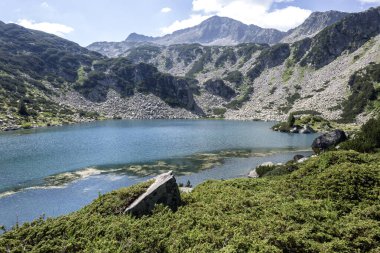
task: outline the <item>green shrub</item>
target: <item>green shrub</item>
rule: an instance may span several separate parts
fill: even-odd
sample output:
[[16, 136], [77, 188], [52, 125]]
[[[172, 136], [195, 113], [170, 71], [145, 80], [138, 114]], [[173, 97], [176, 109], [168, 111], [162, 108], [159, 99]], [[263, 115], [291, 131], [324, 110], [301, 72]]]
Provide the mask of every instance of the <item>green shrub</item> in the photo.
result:
[[342, 118], [341, 122], [350, 122], [354, 121], [357, 115], [363, 112], [368, 105], [373, 101], [378, 100], [378, 96], [380, 95], [380, 91], [375, 89], [375, 85], [380, 82], [380, 64], [371, 64], [363, 69], [358, 71], [350, 77], [349, 84], [352, 93], [346, 101], [342, 103], [343, 109]]
[[243, 74], [239, 71], [235, 70], [237, 71], [232, 71], [228, 73], [226, 77], [225, 76], [224, 80], [228, 81], [237, 85], [241, 85], [244, 79], [244, 78]]
[[224, 115], [227, 110], [226, 108], [214, 108], [213, 110], [213, 114], [216, 115]]
[[360, 131], [351, 139], [345, 142], [340, 144], [340, 149], [351, 150], [355, 150], [359, 152], [374, 152], [375, 150], [380, 148], [380, 115], [375, 119], [371, 119], [361, 127]]

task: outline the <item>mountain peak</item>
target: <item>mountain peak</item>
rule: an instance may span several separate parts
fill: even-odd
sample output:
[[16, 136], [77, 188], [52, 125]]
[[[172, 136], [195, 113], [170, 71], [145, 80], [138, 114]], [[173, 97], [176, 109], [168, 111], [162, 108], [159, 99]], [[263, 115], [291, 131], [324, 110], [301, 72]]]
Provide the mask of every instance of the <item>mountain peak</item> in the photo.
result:
[[325, 28], [341, 20], [345, 17], [349, 15], [349, 13], [336, 11], [332, 11], [320, 12], [314, 12], [299, 26], [295, 28], [288, 31], [286, 36], [281, 41], [284, 42], [291, 43], [304, 38], [313, 36]]
[[125, 41], [130, 42], [148, 42], [154, 40], [154, 37], [147, 36], [135, 33], [131, 33], [126, 39]]

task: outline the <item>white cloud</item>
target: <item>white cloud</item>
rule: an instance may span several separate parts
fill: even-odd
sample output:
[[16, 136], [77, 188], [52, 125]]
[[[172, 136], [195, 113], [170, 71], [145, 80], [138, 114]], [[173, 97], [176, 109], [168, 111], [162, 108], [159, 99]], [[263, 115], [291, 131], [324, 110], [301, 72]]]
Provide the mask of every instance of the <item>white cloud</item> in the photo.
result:
[[194, 26], [199, 24], [203, 21], [212, 16], [196, 15], [191, 15], [190, 18], [184, 20], [178, 21], [180, 20], [177, 20], [173, 23], [170, 26], [161, 28], [160, 30], [162, 34], [168, 34], [178, 30]]
[[40, 7], [41, 5], [41, 7], [46, 9], [50, 7], [48, 3], [46, 2], [42, 2], [44, 3], [41, 3]]
[[43, 22], [37, 23], [32, 20], [24, 19], [18, 19], [17, 24], [30, 29], [38, 30], [57, 35], [58, 36], [64, 37], [66, 33], [67, 34], [73, 32], [74, 30], [73, 28], [62, 24], [54, 23]]
[[165, 7], [161, 9], [161, 13], [168, 13], [172, 11], [173, 10], [169, 7]]
[[[275, 28], [282, 31], [286, 31], [301, 24], [312, 12], [308, 10], [293, 6], [289, 6], [281, 9], [271, 9], [274, 3], [287, 2], [291, 2], [294, 0], [193, 0], [192, 4], [193, 8], [193, 13], [188, 19], [175, 21], [174, 23], [167, 27], [161, 28], [161, 31], [165, 33], [171, 32], [177, 29], [181, 29], [197, 25], [209, 17], [215, 15], [232, 18], [240, 21], [246, 24], [253, 24], [265, 28]], [[376, 1], [374, 0], [361, 0], [364, 1]]]

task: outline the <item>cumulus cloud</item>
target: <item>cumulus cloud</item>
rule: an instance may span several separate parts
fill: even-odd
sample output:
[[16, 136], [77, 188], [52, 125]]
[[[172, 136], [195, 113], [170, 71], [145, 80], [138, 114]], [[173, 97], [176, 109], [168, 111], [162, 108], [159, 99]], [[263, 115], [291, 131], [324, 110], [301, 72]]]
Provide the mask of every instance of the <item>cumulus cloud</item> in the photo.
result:
[[[161, 29], [162, 32], [172, 32], [174, 28], [182, 29], [199, 24], [210, 16], [215, 15], [232, 18], [240, 21], [246, 24], [253, 24], [265, 28], [275, 28], [282, 31], [286, 31], [299, 25], [312, 13], [310, 10], [304, 9], [294, 6], [289, 6], [279, 9], [271, 9], [274, 3], [292, 2], [294, 0], [193, 0], [192, 4], [193, 12], [190, 18], [183, 20], [178, 20], [169, 26]], [[375, 1], [373, 0], [363, 0], [366, 1]]]
[[32, 20], [25, 19], [21, 19], [19, 20], [18, 20], [17, 24], [22, 26], [26, 28], [43, 31], [49, 33], [54, 34], [58, 36], [64, 37], [66, 33], [67, 34], [73, 32], [74, 30], [73, 28], [62, 24], [54, 23], [42, 22], [38, 23]]
[[169, 7], [165, 7], [161, 9], [161, 13], [168, 13], [172, 11], [173, 10]]
[[178, 30], [194, 26], [199, 24], [205, 20], [211, 17], [212, 16], [196, 15], [191, 15], [190, 18], [183, 20], [180, 21], [178, 20], [171, 24], [170, 26], [161, 28], [160, 30], [162, 34], [168, 34]]

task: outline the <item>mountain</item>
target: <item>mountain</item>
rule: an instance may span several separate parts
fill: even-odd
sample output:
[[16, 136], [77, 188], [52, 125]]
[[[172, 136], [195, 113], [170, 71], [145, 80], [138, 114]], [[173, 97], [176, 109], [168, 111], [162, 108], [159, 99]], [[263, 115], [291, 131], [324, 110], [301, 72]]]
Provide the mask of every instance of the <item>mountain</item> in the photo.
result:
[[110, 57], [115, 57], [126, 52], [129, 49], [148, 44], [166, 45], [183, 44], [189, 44], [198, 43], [204, 45], [236, 45], [242, 43], [276, 44], [280, 42], [289, 43], [313, 36], [328, 26], [339, 21], [349, 14], [347, 13], [332, 11], [326, 12], [315, 12], [298, 27], [287, 32], [282, 32], [275, 29], [267, 29], [252, 25], [247, 25], [233, 19], [224, 17], [214, 16], [193, 27], [177, 31], [171, 34], [166, 35], [162, 37], [150, 37], [133, 33], [124, 41], [120, 42], [96, 42], [86, 47], [89, 49]]
[[298, 41], [307, 37], [312, 37], [327, 27], [342, 20], [343, 18], [349, 15], [349, 13], [342, 12], [336, 11], [328, 11], [326, 12], [315, 12], [310, 15], [301, 25], [295, 28], [288, 31], [284, 38], [281, 39], [281, 42], [286, 43], [292, 43]]
[[119, 42], [96, 42], [86, 47], [90, 50], [98, 52], [110, 57], [115, 57], [123, 53], [129, 49], [150, 44], [163, 45], [186, 44], [198, 43], [205, 45], [234, 45], [246, 42], [272, 44], [279, 42], [286, 33], [273, 29], [266, 29], [253, 25], [247, 25], [233, 19], [224, 17], [214, 16], [196, 26], [178, 31], [161, 37], [150, 37], [133, 33], [129, 35], [125, 41]]
[[[0, 23], [0, 129], [69, 123], [105, 118], [178, 118], [223, 117], [227, 119], [246, 119], [283, 120], [289, 112], [307, 112], [320, 115], [329, 120], [364, 121], [370, 112], [379, 108], [380, 92], [378, 87], [380, 66], [380, 8], [372, 8], [365, 12], [348, 15], [338, 22], [329, 26], [311, 38], [306, 38], [291, 44], [281, 43], [270, 46], [266, 44], [246, 43], [228, 46], [209, 46], [198, 44], [157, 45], [150, 42], [131, 48], [116, 58], [108, 58], [71, 42], [52, 35], [23, 28], [17, 25]], [[140, 38], [139, 34], [131, 37]]]
[[[195, 103], [193, 95], [198, 92], [194, 81], [161, 73], [154, 67], [143, 63], [134, 64], [123, 58], [108, 59], [100, 54], [81, 47], [77, 44], [49, 34], [24, 28], [15, 24], [8, 24], [0, 23], [0, 129], [7, 129], [45, 125], [51, 125], [92, 120], [101, 117], [127, 117], [128, 113], [137, 117], [145, 117], [150, 114], [154, 115], [156, 109], [160, 109], [161, 117], [172, 117], [173, 111], [183, 111], [184, 117], [194, 117], [197, 113], [202, 114]], [[124, 105], [120, 102], [115, 108], [113, 103], [126, 100], [133, 104]], [[146, 100], [150, 100], [150, 106], [142, 106]], [[133, 96], [138, 101], [127, 100]], [[112, 95], [111, 103], [109, 97], [111, 91]], [[129, 112], [124, 112], [126, 105]]]
[[[128, 50], [123, 55], [136, 64], [142, 62], [154, 65], [161, 71], [174, 75], [195, 78], [200, 84], [201, 94], [196, 97], [199, 106], [210, 116], [218, 112], [226, 118], [235, 119], [259, 119], [278, 120], [289, 112], [311, 110], [331, 120], [348, 119], [352, 120], [359, 114], [366, 113], [363, 109], [377, 103], [368, 99], [364, 99], [362, 104], [358, 102], [360, 97], [368, 97], [355, 93], [358, 98], [352, 98], [360, 109], [355, 111], [354, 116], [346, 117], [349, 113], [342, 113], [350, 110], [347, 102], [347, 95], [354, 91], [350, 88], [349, 81], [356, 72], [372, 73], [380, 68], [379, 64], [371, 65], [371, 63], [380, 63], [380, 53], [378, 49], [380, 43], [379, 8], [364, 12], [348, 15], [338, 22], [329, 26], [311, 38], [306, 38], [292, 44], [282, 43], [271, 46], [264, 44], [245, 43], [234, 46], [208, 46], [197, 44], [186, 44], [165, 46], [147, 45], [138, 47]], [[220, 92], [223, 82], [225, 86], [233, 88], [234, 92], [228, 92], [227, 88]], [[377, 78], [368, 77], [372, 86], [376, 83]], [[370, 66], [371, 71], [361, 70]], [[371, 98], [378, 98], [374, 94]], [[210, 90], [210, 85], [215, 86]]]
[[177, 31], [171, 34], [155, 39], [154, 42], [163, 45], [168, 45], [188, 43], [199, 43], [205, 45], [233, 45], [246, 42], [261, 43], [272, 44], [277, 42], [283, 35], [283, 33], [274, 29], [266, 29], [253, 25], [247, 25], [233, 19], [224, 17], [214, 16], [196, 26], [189, 28]]

